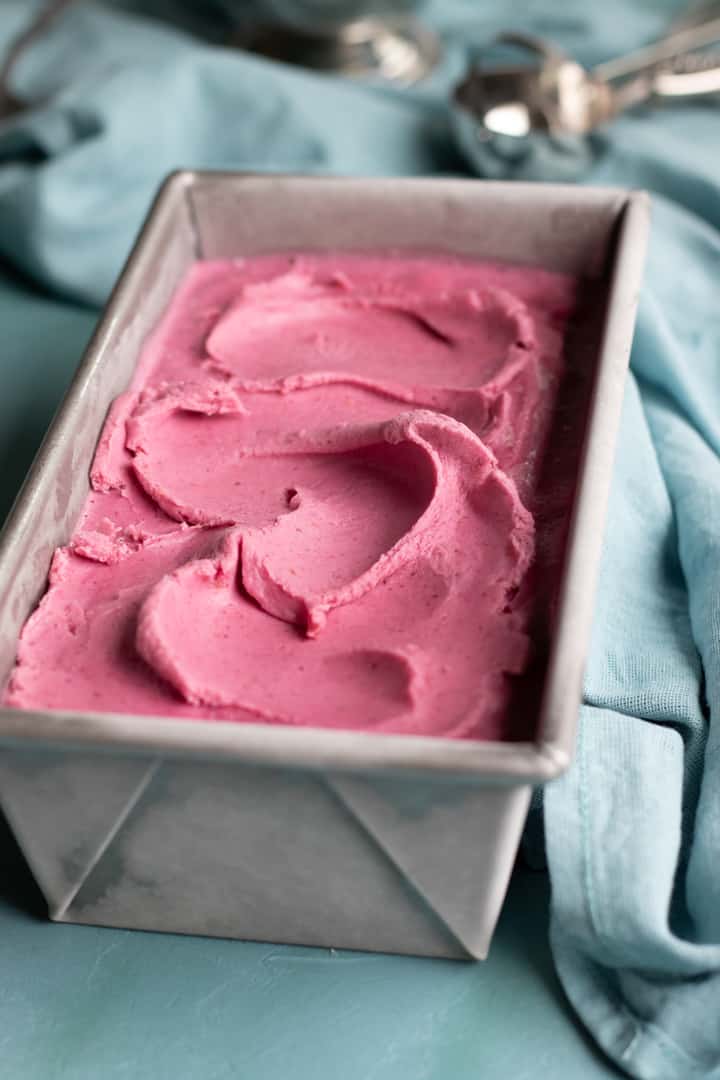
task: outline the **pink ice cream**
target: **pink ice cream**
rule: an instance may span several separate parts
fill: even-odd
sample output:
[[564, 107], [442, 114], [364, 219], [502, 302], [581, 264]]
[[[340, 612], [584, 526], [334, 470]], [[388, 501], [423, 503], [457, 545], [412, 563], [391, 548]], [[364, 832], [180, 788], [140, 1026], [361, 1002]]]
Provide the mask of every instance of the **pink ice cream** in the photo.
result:
[[55, 553], [47, 593], [24, 628], [4, 703], [18, 707], [104, 711], [497, 739], [527, 737], [529, 717], [515, 706], [538, 664], [538, 628], [547, 622], [548, 593], [537, 570], [557, 561], [572, 487], [570, 472], [549, 499], [542, 481], [564, 367], [562, 342], [576, 292], [573, 280], [541, 270], [475, 263], [441, 256], [336, 255], [272, 256], [196, 264], [144, 349], [132, 386], [112, 407], [97, 449], [88, 500], [69, 545]]

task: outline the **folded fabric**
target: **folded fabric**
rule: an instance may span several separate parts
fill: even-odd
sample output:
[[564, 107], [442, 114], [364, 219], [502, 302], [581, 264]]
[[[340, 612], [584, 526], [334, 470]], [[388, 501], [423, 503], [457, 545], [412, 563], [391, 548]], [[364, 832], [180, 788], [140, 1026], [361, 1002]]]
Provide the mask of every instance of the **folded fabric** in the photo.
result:
[[[656, 193], [653, 235], [623, 420], [576, 760], [567, 774], [544, 791], [546, 856], [552, 880], [552, 946], [560, 978], [575, 1009], [604, 1050], [631, 1075], [643, 1080], [720, 1079], [720, 402], [720, 112], [697, 104], [629, 115], [612, 126], [588, 182], [647, 187]], [[566, 2], [560, 11], [550, 0], [526, 0], [508, 9], [490, 0], [439, 0], [425, 12], [447, 39], [447, 60], [425, 87], [401, 92], [339, 82], [208, 45], [159, 23], [79, 2], [27, 50], [12, 73], [12, 93], [30, 107], [0, 123], [0, 253], [47, 286], [96, 304], [106, 296], [159, 181], [177, 166], [395, 174], [460, 171], [465, 167], [453, 144], [446, 103], [448, 87], [476, 43], [509, 26], [550, 36], [589, 64], [659, 33], [681, 3]], [[39, 5], [7, 0], [0, 15], [1, 49]]]
[[[272, 64], [246, 54], [215, 48], [159, 23], [76, 3], [18, 59], [10, 79], [13, 96], [33, 106], [0, 122], [0, 252], [53, 289], [96, 304], [105, 300], [160, 181], [172, 170], [183, 167], [229, 168], [270, 171], [425, 172], [443, 168], [442, 153], [449, 154], [449, 165], [458, 167], [458, 158], [447, 141], [438, 149], [438, 136], [448, 135], [444, 109], [404, 97], [397, 98]], [[20, 20], [8, 17], [28, 5], [8, 2], [0, 20], [0, 47], [8, 43]]]
[[720, 1077], [720, 760], [718, 740], [720, 693], [720, 335], [712, 267], [720, 265], [720, 240], [713, 230], [670, 205], [657, 202], [648, 276], [633, 354], [635, 377], [628, 389], [608, 525], [593, 642], [575, 763], [568, 773], [544, 792], [547, 853], [553, 887], [552, 942], [556, 966], [571, 1001], [602, 1046], [635, 1077], [690, 1078]]

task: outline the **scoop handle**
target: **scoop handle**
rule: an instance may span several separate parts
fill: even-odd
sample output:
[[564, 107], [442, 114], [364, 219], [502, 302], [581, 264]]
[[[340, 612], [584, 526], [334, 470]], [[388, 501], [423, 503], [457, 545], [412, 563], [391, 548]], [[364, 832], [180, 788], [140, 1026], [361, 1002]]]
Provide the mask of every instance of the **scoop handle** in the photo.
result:
[[593, 78], [611, 84], [635, 76], [650, 76], [660, 67], [710, 45], [720, 42], [720, 16], [705, 22], [670, 34], [640, 49], [597, 65], [591, 71]]

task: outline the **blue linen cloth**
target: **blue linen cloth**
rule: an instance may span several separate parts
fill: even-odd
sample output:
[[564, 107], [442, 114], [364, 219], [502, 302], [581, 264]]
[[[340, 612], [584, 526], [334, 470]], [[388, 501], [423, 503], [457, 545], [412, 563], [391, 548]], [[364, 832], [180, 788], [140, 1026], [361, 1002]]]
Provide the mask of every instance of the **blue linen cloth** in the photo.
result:
[[[656, 194], [652, 238], [620, 438], [576, 760], [566, 775], [545, 789], [542, 809], [552, 892], [551, 941], [557, 970], [571, 1003], [601, 1047], [629, 1074], [642, 1080], [720, 1079], [720, 109], [698, 104], [630, 115], [614, 124], [588, 182], [646, 187]], [[659, 34], [679, 4], [567, 0], [560, 11], [550, 0], [503, 5], [485, 0], [438, 0], [425, 14], [443, 33], [448, 48], [444, 65], [424, 87], [402, 92], [333, 81], [201, 42], [157, 22], [79, 2], [26, 51], [13, 72], [12, 91], [30, 107], [0, 122], [0, 254], [47, 287], [90, 303], [104, 300], [161, 178], [177, 166], [379, 174], [461, 172], [464, 166], [452, 143], [445, 104], [448, 88], [475, 44], [510, 26], [548, 35], [590, 64]], [[6, 0], [0, 13], [0, 49], [6, 46], [40, 4]]]

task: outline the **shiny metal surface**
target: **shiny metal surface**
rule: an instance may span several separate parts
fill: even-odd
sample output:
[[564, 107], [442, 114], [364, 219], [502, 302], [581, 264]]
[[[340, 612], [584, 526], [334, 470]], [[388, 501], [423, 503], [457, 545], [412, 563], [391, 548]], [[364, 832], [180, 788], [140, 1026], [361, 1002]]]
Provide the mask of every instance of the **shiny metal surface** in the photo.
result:
[[[432, 70], [440, 58], [441, 48], [438, 36], [413, 16], [421, 0], [262, 0], [256, 5], [257, 22], [247, 22], [237, 36], [236, 43], [271, 58], [335, 74], [401, 84], [409, 84], [420, 80]], [[234, 5], [227, 4], [231, 13]]]
[[[624, 111], [643, 104], [713, 97], [720, 93], [720, 50], [707, 48], [720, 42], [720, 16], [682, 26], [657, 42], [587, 70], [549, 42], [529, 35], [508, 32], [487, 45], [486, 58], [478, 61], [453, 93], [453, 120], [459, 147], [481, 175], [500, 178], [521, 175], [524, 179], [563, 180], [578, 178], [593, 163], [593, 134]], [[498, 49], [520, 51], [521, 59], [497, 61]]]
[[276, 60], [300, 65], [331, 74], [382, 81], [402, 85], [409, 85], [422, 79], [435, 67], [441, 57], [441, 46], [437, 36], [416, 19], [400, 19], [362, 18], [335, 27], [332, 31], [311, 33], [280, 24], [263, 24], [249, 31], [245, 29], [237, 39], [238, 44]]
[[367, 180], [181, 173], [165, 184], [0, 539], [0, 683], [12, 668], [20, 629], [44, 590], [53, 549], [68, 540], [88, 490], [89, 467], [110, 402], [128, 385], [141, 347], [187, 268], [199, 257], [233, 257], [287, 248], [441, 250], [482, 258], [511, 260], [584, 275], [596, 303], [596, 324], [572, 361], [588, 365], [595, 391], [588, 419], [545, 685], [534, 742], [488, 743], [425, 737], [223, 723], [202, 724], [156, 717], [0, 709], [0, 801], [57, 920], [417, 954], [480, 958], [486, 954], [518, 847], [532, 786], [558, 775], [571, 761], [615, 441], [644, 256], [648, 209], [645, 196], [615, 190], [448, 180]]

